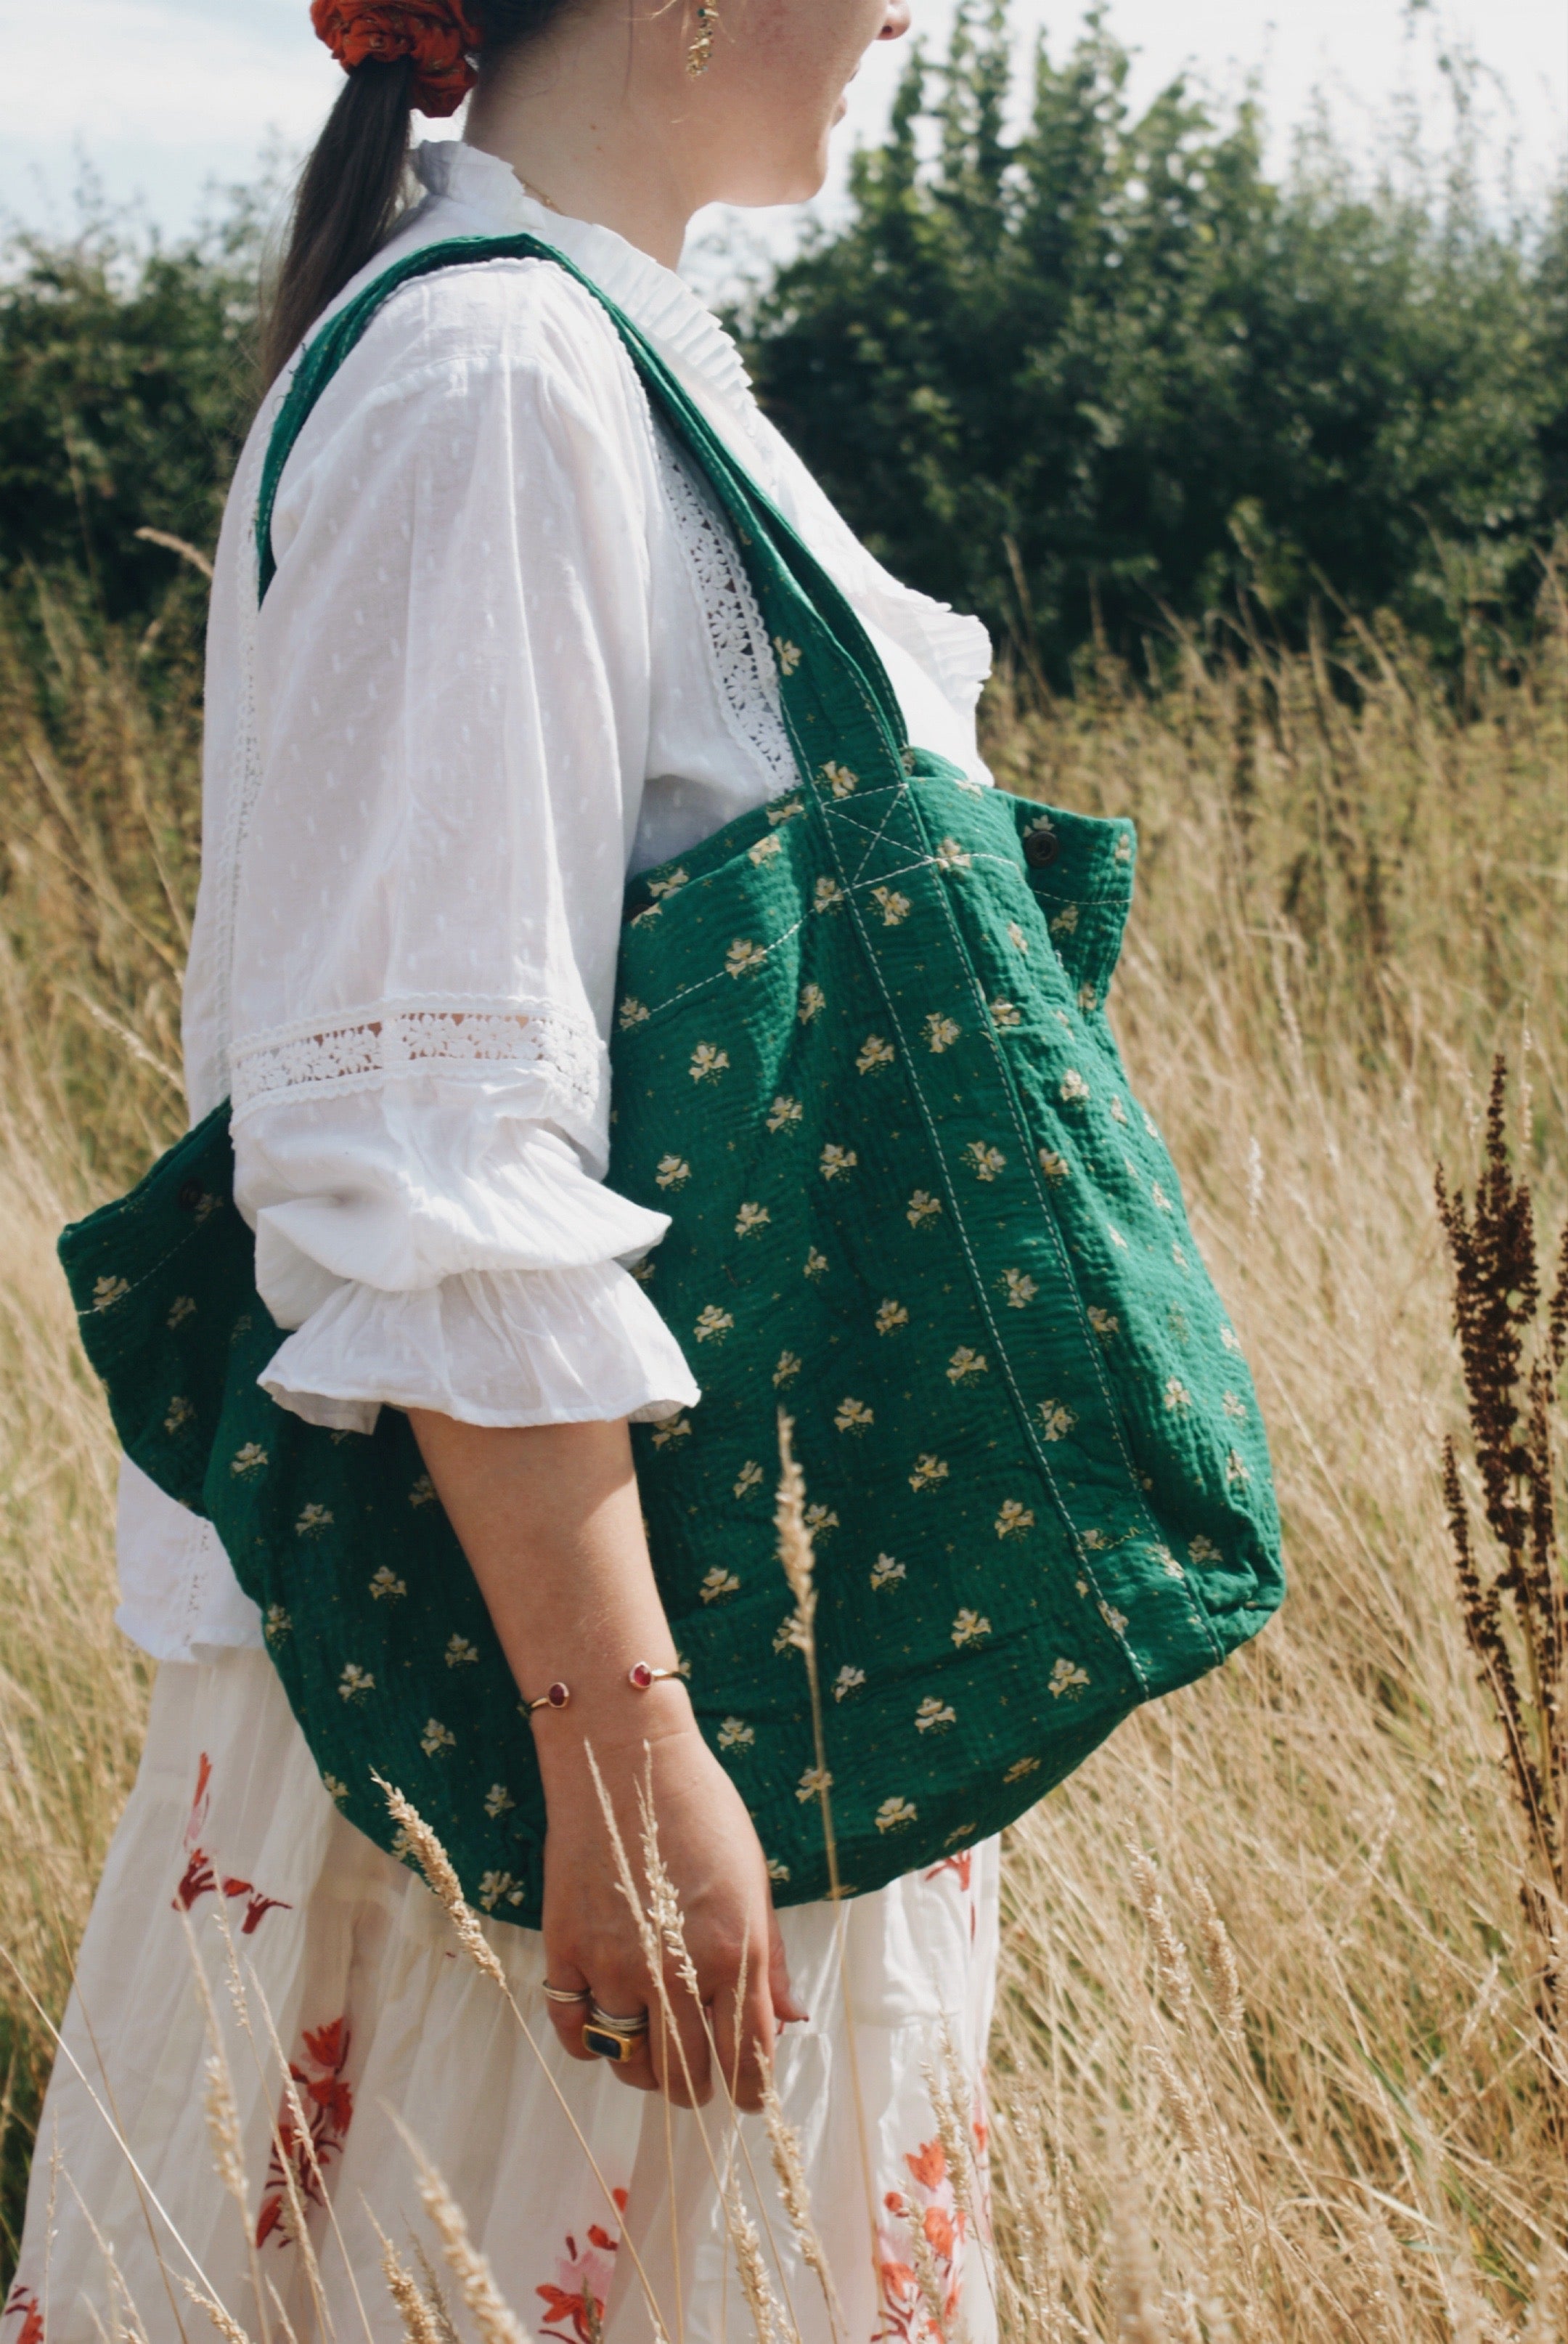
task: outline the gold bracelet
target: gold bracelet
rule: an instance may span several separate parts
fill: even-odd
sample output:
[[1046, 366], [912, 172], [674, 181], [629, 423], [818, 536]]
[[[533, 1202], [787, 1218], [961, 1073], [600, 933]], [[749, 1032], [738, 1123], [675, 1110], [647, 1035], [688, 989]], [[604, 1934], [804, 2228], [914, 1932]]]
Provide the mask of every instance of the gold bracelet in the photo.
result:
[[[657, 1668], [640, 1660], [630, 1667], [627, 1675], [628, 1683], [638, 1692], [646, 1692], [657, 1682], [677, 1678], [681, 1674], [679, 1668]], [[547, 1706], [556, 1710], [564, 1710], [571, 1700], [570, 1689], [564, 1682], [557, 1681], [542, 1695], [521, 1702], [522, 1713], [528, 1716]]]

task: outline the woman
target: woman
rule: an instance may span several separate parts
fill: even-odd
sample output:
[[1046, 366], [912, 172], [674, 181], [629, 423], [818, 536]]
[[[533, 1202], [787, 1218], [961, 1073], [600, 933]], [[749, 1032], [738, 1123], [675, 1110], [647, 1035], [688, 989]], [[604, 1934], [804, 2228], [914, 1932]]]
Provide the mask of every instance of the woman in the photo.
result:
[[[772, 1914], [767, 1869], [744, 1805], [696, 1730], [644, 1545], [628, 1430], [699, 1399], [688, 1362], [631, 1274], [667, 1224], [603, 1186], [609, 1114], [607, 1050], [623, 884], [794, 781], [772, 658], [726, 522], [650, 407], [604, 310], [558, 268], [528, 258], [437, 273], [395, 295], [322, 396], [284, 470], [272, 527], [278, 570], [258, 617], [253, 542], [260, 468], [297, 341], [393, 258], [424, 243], [527, 230], [559, 249], [629, 317], [855, 607], [918, 738], [983, 783], [972, 711], [989, 662], [983, 631], [898, 586], [858, 544], [755, 406], [734, 346], [672, 271], [694, 209], [809, 197], [865, 45], [907, 30], [906, 0], [736, 0], [720, 14], [641, 0], [315, 0], [313, 16], [349, 77], [303, 183], [277, 300], [274, 386], [241, 458], [218, 554], [209, 642], [203, 882], [185, 1007], [192, 1118], [233, 1097], [237, 1202], [256, 1230], [258, 1288], [286, 1337], [262, 1380], [285, 1408], [346, 1430], [405, 1409], [532, 1715], [548, 1813], [543, 1930], [487, 1929], [542, 2062], [418, 1883], [338, 1816], [272, 1673], [257, 1619], [210, 1531], [126, 1465], [121, 1498], [122, 1625], [161, 1662], [145, 1762], [95, 1906], [40, 2137], [18, 2280], [8, 2308], [28, 2344], [88, 2338], [123, 2285], [158, 2344], [183, 2327], [194, 2274], [256, 2336], [276, 2319], [397, 2333], [376, 2228], [420, 2238], [405, 2127], [445, 2177], [508, 2299], [540, 2335], [641, 2339], [657, 2329], [713, 2344], [750, 2331], [722, 2176], [770, 2234], [776, 2285], [802, 2339], [994, 2334], [980, 2239], [980, 2074], [996, 1949], [996, 1855], [988, 1844], [854, 1904], [843, 1949], [825, 1906]], [[629, 1841], [645, 1763], [708, 2022], [677, 1982], [678, 2046], [638, 2016], [654, 1998], [635, 1921], [618, 1890], [588, 1748]], [[245, 2221], [213, 2171], [207, 2029], [182, 1932], [216, 1977], [220, 1913], [240, 1954], [257, 2058], [226, 2016]], [[755, 2112], [772, 2060], [842, 2309], [831, 2314], [768, 2177], [768, 2142], [751, 2117], [736, 2160], [724, 2098]], [[448, 114], [477, 75], [464, 141], [416, 150], [422, 198], [397, 213], [411, 107]], [[943, 2067], [967, 2076], [973, 2170], [953, 2169], [951, 2099]], [[267, 2024], [288, 2056], [308, 2143], [280, 2099]], [[595, 2052], [594, 2006], [631, 2031], [613, 2066]]]

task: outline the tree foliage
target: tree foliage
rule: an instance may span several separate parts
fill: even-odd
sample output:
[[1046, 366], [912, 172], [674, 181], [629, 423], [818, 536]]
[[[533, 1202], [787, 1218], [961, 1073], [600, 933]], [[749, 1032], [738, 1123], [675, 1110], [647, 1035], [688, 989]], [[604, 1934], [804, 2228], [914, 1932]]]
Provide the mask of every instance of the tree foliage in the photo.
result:
[[1097, 16], [1060, 66], [1039, 46], [1026, 126], [1006, 135], [1012, 51], [1000, 6], [982, 22], [970, 0], [941, 69], [912, 56], [885, 145], [856, 158], [849, 222], [781, 270], [749, 320], [749, 350], [762, 399], [857, 527], [900, 575], [984, 616], [1002, 638], [1058, 673], [1097, 621], [1123, 640], [1166, 608], [1194, 615], [1244, 580], [1287, 627], [1301, 623], [1321, 580], [1354, 608], [1390, 607], [1441, 642], [1466, 609], [1526, 597], [1568, 489], [1568, 211], [1562, 198], [1536, 233], [1493, 218], [1479, 195], [1464, 122], [1439, 190], [1393, 172], [1361, 188], [1323, 133], [1304, 142], [1282, 183], [1267, 176], [1255, 106], [1224, 110], [1181, 79], [1136, 114], [1127, 99], [1129, 57]]

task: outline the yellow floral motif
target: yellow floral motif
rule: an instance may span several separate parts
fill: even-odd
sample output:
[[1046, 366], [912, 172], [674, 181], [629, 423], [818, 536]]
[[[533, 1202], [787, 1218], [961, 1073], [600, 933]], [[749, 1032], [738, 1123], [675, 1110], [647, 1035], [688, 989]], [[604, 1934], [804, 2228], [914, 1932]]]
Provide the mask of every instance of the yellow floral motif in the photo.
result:
[[483, 1803], [485, 1814], [492, 1820], [497, 1820], [502, 1814], [514, 1809], [515, 1801], [505, 1784], [496, 1782], [489, 1787]]
[[946, 1461], [929, 1452], [924, 1452], [917, 1459], [914, 1471], [909, 1477], [909, 1485], [915, 1493], [934, 1486], [949, 1478], [950, 1469]]
[[1167, 1311], [1167, 1320], [1172, 1333], [1182, 1345], [1188, 1344], [1191, 1337], [1191, 1326], [1186, 1313], [1180, 1306], [1172, 1304]]
[[1152, 1138], [1159, 1142], [1160, 1134], [1157, 1127], [1146, 1109], [1140, 1109], [1146, 1133]]
[[1232, 1328], [1227, 1324], [1222, 1324], [1220, 1329], [1220, 1339], [1225, 1349], [1231, 1353], [1239, 1355], [1241, 1349], [1241, 1345]]
[[885, 1335], [909, 1323], [909, 1312], [901, 1303], [892, 1299], [885, 1299], [879, 1308], [874, 1323], [878, 1335]]
[[332, 1511], [321, 1504], [313, 1502], [306, 1505], [296, 1521], [295, 1528], [297, 1535], [309, 1537], [317, 1535], [325, 1528], [332, 1525], [334, 1519]]
[[796, 1794], [798, 1801], [804, 1804], [831, 1787], [833, 1777], [825, 1768], [813, 1767], [806, 1770], [797, 1786]]
[[1086, 983], [1080, 987], [1077, 996], [1077, 1005], [1081, 1012], [1086, 1015], [1093, 1012], [1098, 1005], [1098, 995], [1094, 986]]
[[348, 1797], [348, 1787], [340, 1779], [329, 1773], [324, 1773], [321, 1777], [322, 1783], [334, 1801], [340, 1804]]
[[714, 1565], [705, 1574], [699, 1591], [700, 1599], [705, 1605], [723, 1599], [738, 1591], [741, 1583], [738, 1576], [729, 1571], [721, 1565]]
[[763, 1469], [756, 1460], [748, 1460], [743, 1463], [734, 1486], [733, 1494], [737, 1500], [744, 1499], [754, 1490], [762, 1485], [765, 1479]]
[[878, 1555], [869, 1575], [871, 1588], [877, 1590], [901, 1581], [907, 1577], [907, 1566], [884, 1551]]
[[910, 899], [900, 892], [880, 884], [871, 890], [872, 897], [880, 909], [884, 924], [890, 926], [900, 924], [909, 914], [912, 907]]
[[1226, 1475], [1228, 1482], [1244, 1484], [1250, 1482], [1251, 1476], [1249, 1468], [1235, 1449], [1231, 1449], [1227, 1454]]
[[189, 1296], [180, 1296], [176, 1298], [168, 1313], [166, 1324], [170, 1330], [176, 1329], [195, 1314], [197, 1307], [195, 1298]]
[[694, 1325], [694, 1335], [697, 1341], [721, 1340], [734, 1327], [733, 1316], [713, 1303], [703, 1307]]
[[629, 1030], [639, 1024], [647, 1021], [651, 1014], [647, 1005], [634, 996], [628, 995], [620, 1003], [618, 1014], [618, 1024], [620, 1031]]
[[420, 1745], [425, 1755], [434, 1758], [445, 1751], [456, 1746], [456, 1737], [450, 1729], [434, 1718], [429, 1718], [421, 1735]]
[[679, 1188], [691, 1177], [691, 1168], [689, 1162], [674, 1153], [668, 1153], [661, 1157], [656, 1170], [656, 1185], [662, 1189]]
[[1191, 1393], [1179, 1378], [1171, 1377], [1167, 1380], [1163, 1393], [1163, 1403], [1166, 1409], [1173, 1412], [1190, 1408], [1192, 1404]]
[[1075, 904], [1070, 904], [1050, 921], [1050, 929], [1052, 935], [1074, 934], [1079, 924], [1080, 906]]
[[939, 844], [935, 853], [935, 860], [939, 868], [948, 872], [969, 869], [971, 865], [972, 857], [960, 843], [950, 837], [944, 837]]
[[839, 1519], [836, 1511], [829, 1509], [823, 1501], [809, 1503], [805, 1510], [804, 1521], [807, 1531], [812, 1537], [821, 1537], [839, 1527]]
[[1003, 1501], [994, 1525], [999, 1540], [1023, 1533], [1034, 1526], [1035, 1517], [1032, 1510], [1025, 1506], [1018, 1500], [1010, 1498]]
[[1111, 1103], [1110, 1112], [1113, 1119], [1125, 1126], [1129, 1120], [1125, 1106], [1119, 1096], [1113, 1096]]
[[641, 1262], [630, 1265], [630, 1275], [639, 1283], [647, 1285], [652, 1282], [657, 1273], [657, 1262], [651, 1258]]
[[785, 1350], [780, 1355], [772, 1378], [775, 1388], [780, 1388], [793, 1380], [800, 1370], [801, 1359], [790, 1351]]
[[1069, 1068], [1064, 1075], [1059, 1087], [1059, 1096], [1065, 1104], [1086, 1099], [1090, 1096], [1090, 1088], [1079, 1070]]
[[990, 1013], [998, 1029], [1002, 1030], [1017, 1027], [1022, 1024], [1022, 1014], [1012, 1001], [1000, 997], [990, 1005]]
[[479, 1657], [477, 1650], [473, 1642], [455, 1632], [448, 1638], [444, 1655], [446, 1665], [450, 1669], [477, 1664]]
[[873, 1410], [857, 1399], [847, 1397], [840, 1403], [835, 1416], [835, 1427], [840, 1432], [861, 1432], [869, 1428], [874, 1420]]
[[766, 1127], [769, 1132], [776, 1133], [791, 1127], [802, 1119], [804, 1110], [801, 1102], [787, 1095], [779, 1095], [774, 1099], [766, 1119]]
[[1002, 1778], [1004, 1783], [1010, 1784], [1024, 1778], [1039, 1769], [1041, 1762], [1038, 1756], [1026, 1756], [1014, 1761], [1006, 1770]]
[[1039, 1158], [1042, 1171], [1053, 1185], [1060, 1185], [1070, 1177], [1071, 1167], [1069, 1162], [1060, 1152], [1042, 1147], [1039, 1152]]
[[658, 901], [668, 897], [688, 883], [688, 874], [683, 868], [678, 868], [667, 877], [649, 880], [648, 886], [650, 896]]
[[1188, 1258], [1180, 1241], [1173, 1241], [1171, 1247], [1171, 1258], [1177, 1266], [1184, 1270], [1188, 1268]]
[[914, 1719], [916, 1729], [922, 1733], [941, 1733], [956, 1722], [956, 1710], [935, 1695], [928, 1695], [921, 1699]]
[[1104, 1531], [1098, 1528], [1089, 1528], [1082, 1532], [1082, 1542], [1085, 1548], [1091, 1551], [1102, 1551], [1108, 1550], [1110, 1542]]
[[192, 1401], [182, 1396], [176, 1396], [171, 1400], [164, 1420], [164, 1429], [166, 1434], [173, 1436], [193, 1419], [196, 1413]]
[[824, 1179], [829, 1180], [858, 1167], [858, 1153], [835, 1143], [828, 1143], [823, 1147], [819, 1159], [819, 1169]]
[[896, 1055], [893, 1046], [879, 1036], [872, 1035], [868, 1036], [857, 1057], [857, 1071], [863, 1076], [880, 1066], [893, 1064]]
[[834, 799], [840, 800], [853, 793], [858, 785], [858, 777], [854, 772], [835, 762], [829, 761], [820, 768], [822, 779], [828, 783]]
[[729, 1067], [730, 1062], [727, 1052], [709, 1042], [698, 1045], [693, 1053], [689, 1071], [693, 1081], [712, 1080]]
[[1120, 1331], [1120, 1319], [1116, 1315], [1098, 1306], [1089, 1306], [1088, 1315], [1091, 1327], [1102, 1342], [1110, 1342]]
[[755, 1202], [743, 1202], [739, 1208], [736, 1223], [736, 1235], [742, 1236], [752, 1233], [770, 1222], [770, 1213], [767, 1207]]
[[1173, 1211], [1173, 1205], [1158, 1181], [1151, 1183], [1151, 1196], [1154, 1203], [1158, 1208], [1169, 1214]]
[[1248, 1412], [1245, 1403], [1233, 1391], [1226, 1390], [1222, 1397], [1222, 1406], [1226, 1415], [1235, 1420], [1245, 1420]]
[[803, 1268], [803, 1274], [809, 1278], [816, 1279], [822, 1276], [829, 1268], [828, 1258], [819, 1249], [812, 1246], [809, 1250], [807, 1258]]
[[941, 1201], [924, 1190], [918, 1188], [911, 1196], [907, 1210], [907, 1217], [911, 1228], [920, 1228], [940, 1214], [942, 1210]]
[[1005, 1293], [1007, 1307], [1017, 1308], [1026, 1308], [1037, 1296], [1039, 1288], [1033, 1278], [1016, 1268], [1010, 1268], [1004, 1273], [1000, 1282]]
[[1070, 1034], [1072, 1030], [1072, 1021], [1068, 1013], [1059, 1008], [1052, 1013], [1058, 1023]]
[[1107, 1222], [1106, 1227], [1108, 1235], [1111, 1242], [1120, 1248], [1125, 1250], [1129, 1249], [1129, 1241], [1121, 1230], [1113, 1224]]
[[267, 1607], [263, 1632], [269, 1642], [278, 1641], [292, 1632], [292, 1617], [283, 1604], [274, 1603]]
[[1053, 1665], [1048, 1689], [1055, 1699], [1066, 1694], [1073, 1698], [1091, 1681], [1087, 1670], [1065, 1657], [1059, 1657]]
[[957, 1648], [990, 1637], [991, 1631], [990, 1620], [969, 1607], [961, 1607], [955, 1618], [951, 1632], [951, 1641]]
[[106, 1275], [98, 1278], [95, 1282], [93, 1306], [95, 1311], [106, 1311], [131, 1291], [129, 1281], [123, 1278]]
[[1168, 1576], [1179, 1581], [1184, 1577], [1182, 1566], [1169, 1547], [1162, 1544], [1157, 1544], [1151, 1550], [1154, 1559]]
[[337, 1688], [340, 1697], [346, 1702], [359, 1699], [375, 1688], [375, 1676], [352, 1662], [346, 1664], [341, 1673]]
[[837, 880], [828, 875], [821, 875], [816, 881], [813, 893], [813, 908], [819, 913], [825, 913], [837, 907], [845, 901], [843, 891]]
[[249, 1478], [266, 1466], [269, 1460], [268, 1451], [257, 1442], [250, 1441], [244, 1444], [236, 1453], [231, 1461], [230, 1470], [234, 1477], [243, 1479]]
[[1007, 933], [1012, 944], [1019, 952], [1027, 955], [1029, 948], [1028, 940], [1019, 924], [1015, 922], [1009, 922]]
[[776, 830], [759, 838], [748, 850], [749, 859], [754, 866], [758, 866], [775, 858], [782, 850], [782, 840]]
[[969, 1144], [963, 1152], [970, 1167], [980, 1181], [990, 1183], [1005, 1168], [1006, 1159], [997, 1148], [986, 1143], [977, 1140]]
[[826, 996], [821, 987], [813, 982], [801, 986], [799, 997], [798, 1018], [800, 1023], [810, 1023], [826, 1006]]
[[792, 798], [779, 803], [770, 804], [766, 808], [767, 817], [770, 824], [777, 826], [804, 813], [804, 803], [799, 798]]
[[655, 1425], [652, 1434], [652, 1445], [657, 1449], [662, 1449], [676, 1440], [690, 1434], [692, 1428], [689, 1417], [680, 1415]]
[[787, 639], [776, 635], [771, 640], [781, 674], [787, 677], [792, 674], [799, 664], [802, 655], [800, 647]]
[[[731, 942], [726, 955], [726, 972], [736, 979], [762, 966], [767, 959], [767, 949], [748, 939], [736, 939]], [[779, 842], [776, 836], [759, 843], [775, 851], [778, 847]]]
[[661, 914], [662, 905], [659, 902], [652, 902], [642, 908], [634, 915], [630, 923], [631, 927], [638, 928], [651, 924]]
[[754, 1727], [738, 1716], [729, 1715], [721, 1722], [717, 1735], [718, 1745], [722, 1751], [753, 1747], [756, 1739]]
[[918, 1810], [915, 1804], [900, 1796], [891, 1796], [882, 1802], [876, 1814], [875, 1820], [878, 1830], [884, 1833], [907, 1826], [917, 1819]]
[[482, 1874], [479, 1884], [478, 1900], [481, 1906], [487, 1913], [493, 1911], [498, 1904], [504, 1901], [515, 1906], [522, 1902], [524, 1892], [517, 1884], [509, 1871], [488, 1870]]
[[436, 1501], [436, 1492], [430, 1476], [427, 1473], [420, 1475], [410, 1488], [408, 1500], [410, 1507], [417, 1510]]
[[1129, 835], [1124, 833], [1118, 838], [1114, 850], [1114, 860], [1120, 864], [1125, 864], [1131, 860], [1132, 851], [1131, 841]]
[[766, 1860], [768, 1875], [772, 1882], [788, 1883], [791, 1877], [789, 1868], [777, 1858], [769, 1857]]
[[955, 1384], [962, 1384], [988, 1371], [988, 1363], [985, 1354], [975, 1351], [970, 1346], [960, 1346], [952, 1354], [946, 1369], [947, 1379]]
[[934, 1012], [928, 1015], [924, 1022], [924, 1034], [929, 1047], [934, 1054], [941, 1055], [960, 1038], [961, 1030], [950, 1017]]
[[1071, 1409], [1053, 1399], [1040, 1404], [1039, 1409], [1045, 1438], [1049, 1442], [1058, 1442], [1067, 1438], [1077, 1424], [1077, 1416]]
[[796, 1614], [792, 1612], [785, 1618], [774, 1633], [772, 1641], [772, 1649], [775, 1654], [782, 1654], [798, 1647], [798, 1623]]
[[1101, 1598], [1098, 1607], [1106, 1624], [1112, 1633], [1119, 1636], [1124, 1633], [1128, 1623], [1127, 1616]]
[[1189, 1542], [1189, 1556], [1193, 1564], [1199, 1566], [1222, 1562], [1223, 1559], [1221, 1550], [1205, 1536], [1199, 1534]]
[[839, 1669], [834, 1682], [833, 1691], [835, 1701], [842, 1702], [866, 1682], [865, 1670], [847, 1663]]

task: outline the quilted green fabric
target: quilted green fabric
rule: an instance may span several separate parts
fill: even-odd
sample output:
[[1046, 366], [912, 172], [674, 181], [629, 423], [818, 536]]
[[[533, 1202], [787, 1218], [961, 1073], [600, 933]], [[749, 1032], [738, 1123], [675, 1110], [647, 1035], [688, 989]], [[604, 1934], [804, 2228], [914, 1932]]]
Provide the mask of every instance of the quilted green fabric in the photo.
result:
[[[748, 1800], [782, 1903], [827, 1893], [810, 1713], [771, 1526], [779, 1407], [792, 1414], [815, 1526], [829, 1771], [843, 1881], [859, 1893], [1003, 1825], [1072, 1770], [1135, 1705], [1199, 1676], [1263, 1625], [1283, 1594], [1267, 1446], [1250, 1376], [1189, 1230], [1171, 1160], [1128, 1085], [1103, 1008], [1133, 884], [1132, 831], [989, 792], [902, 740], [896, 702], [853, 615], [779, 517], [744, 479], [629, 323], [611, 310], [645, 383], [729, 510], [775, 648], [799, 784], [630, 891], [614, 1038], [613, 1187], [673, 1218], [643, 1275], [704, 1386], [699, 1408], [633, 1435], [654, 1563], [703, 1732]], [[280, 1338], [255, 1291], [251, 1240], [234, 1207], [226, 1110], [166, 1156], [139, 1188], [61, 1240], [86, 1341], [128, 1452], [176, 1498], [210, 1516], [265, 1619], [269, 1647], [328, 1787], [354, 1823], [400, 1854], [369, 1772], [395, 1780], [443, 1834], [471, 1895], [499, 1917], [538, 1923], [544, 1813], [530, 1731], [474, 1581], [399, 1415], [386, 1410], [373, 1436], [327, 1433], [278, 1409], [255, 1382]], [[317, 339], [278, 428], [262, 512], [307, 407], [390, 288], [384, 279]], [[550, 248], [518, 238], [422, 253], [389, 278], [436, 267]]]

